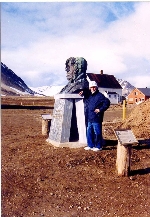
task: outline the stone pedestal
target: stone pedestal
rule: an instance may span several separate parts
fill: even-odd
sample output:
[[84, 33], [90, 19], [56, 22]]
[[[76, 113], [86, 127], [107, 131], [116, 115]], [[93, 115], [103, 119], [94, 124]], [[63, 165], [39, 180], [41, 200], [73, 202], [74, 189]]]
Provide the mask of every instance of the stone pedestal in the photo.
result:
[[86, 129], [85, 125], [84, 106], [83, 97], [82, 97], [77, 94], [59, 94], [55, 96], [55, 101], [53, 114], [53, 118], [51, 122], [49, 137], [47, 141], [53, 145], [57, 147], [64, 147], [77, 148], [86, 146], [87, 142], [86, 141]]

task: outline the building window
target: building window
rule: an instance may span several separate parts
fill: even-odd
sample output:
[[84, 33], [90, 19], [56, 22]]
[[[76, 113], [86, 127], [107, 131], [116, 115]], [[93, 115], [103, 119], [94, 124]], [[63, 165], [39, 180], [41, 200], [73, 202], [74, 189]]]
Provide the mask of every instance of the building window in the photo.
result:
[[111, 98], [111, 95], [109, 95], [109, 98]]

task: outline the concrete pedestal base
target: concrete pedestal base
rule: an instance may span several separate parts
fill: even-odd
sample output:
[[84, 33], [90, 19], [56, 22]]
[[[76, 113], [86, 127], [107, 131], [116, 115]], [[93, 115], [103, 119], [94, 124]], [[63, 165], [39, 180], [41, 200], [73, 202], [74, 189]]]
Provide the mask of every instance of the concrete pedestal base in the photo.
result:
[[59, 94], [55, 96], [55, 101], [53, 114], [53, 118], [51, 122], [49, 137], [47, 140], [48, 142], [57, 147], [64, 147], [77, 148], [86, 146], [87, 142], [86, 141], [86, 129], [85, 125], [84, 106], [83, 97], [82, 97], [77, 94]]
[[85, 143], [79, 143], [78, 141], [76, 142], [69, 142], [63, 143], [57, 142], [53, 140], [50, 140], [49, 137], [46, 141], [56, 147], [60, 147], [61, 148], [65, 147], [74, 148], [79, 148], [87, 146], [87, 144]]

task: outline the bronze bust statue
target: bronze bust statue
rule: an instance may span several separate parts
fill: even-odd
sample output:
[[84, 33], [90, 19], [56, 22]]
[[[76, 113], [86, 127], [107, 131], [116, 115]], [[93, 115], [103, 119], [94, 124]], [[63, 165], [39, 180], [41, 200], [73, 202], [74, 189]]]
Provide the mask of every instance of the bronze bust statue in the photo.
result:
[[67, 85], [59, 92], [62, 93], [77, 93], [81, 91], [83, 89], [87, 89], [88, 87], [88, 82], [86, 78], [87, 62], [83, 57], [71, 57], [67, 59], [65, 64], [66, 66], [65, 71], [66, 69], [67, 74], [66, 76], [68, 81], [69, 81]]

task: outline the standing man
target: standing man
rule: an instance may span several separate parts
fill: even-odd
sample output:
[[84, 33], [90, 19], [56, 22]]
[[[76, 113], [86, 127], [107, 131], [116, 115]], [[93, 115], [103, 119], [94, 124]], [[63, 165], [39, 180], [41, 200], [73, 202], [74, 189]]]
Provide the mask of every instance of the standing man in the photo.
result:
[[[104, 113], [108, 108], [110, 106], [110, 102], [108, 98], [106, 98], [103, 94], [99, 92], [97, 84], [95, 81], [90, 81], [89, 84], [89, 88], [91, 93], [89, 97], [86, 99], [85, 100], [85, 118], [87, 125], [87, 142], [88, 146], [83, 149], [88, 150], [98, 151], [102, 150], [103, 139], [102, 134], [102, 125]], [[83, 94], [84, 96], [84, 91], [83, 91], [79, 93], [80, 95]]]

